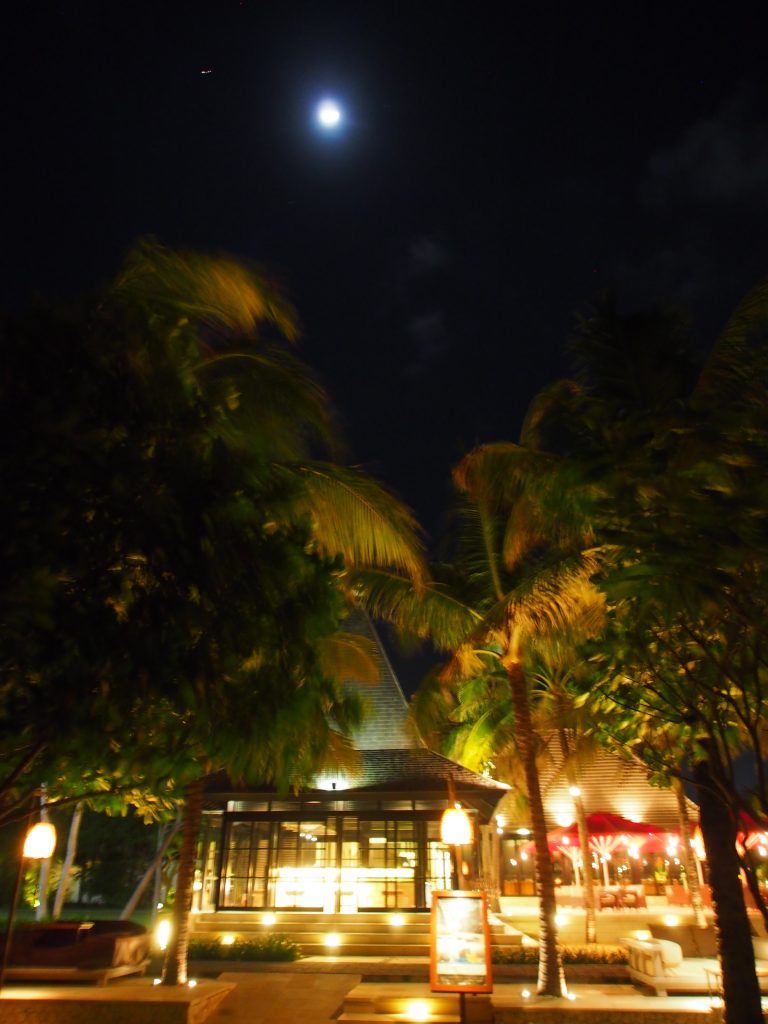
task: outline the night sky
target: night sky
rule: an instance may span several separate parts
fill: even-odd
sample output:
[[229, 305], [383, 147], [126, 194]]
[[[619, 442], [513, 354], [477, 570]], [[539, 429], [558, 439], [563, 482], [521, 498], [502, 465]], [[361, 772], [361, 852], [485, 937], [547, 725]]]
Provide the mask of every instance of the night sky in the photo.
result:
[[[168, 245], [227, 251], [265, 265], [282, 281], [303, 319], [302, 354], [329, 386], [354, 458], [395, 489], [434, 534], [448, 503], [450, 466], [478, 442], [516, 438], [525, 406], [539, 387], [567, 371], [564, 348], [576, 318], [600, 289], [615, 287], [626, 310], [660, 299], [689, 306], [701, 346], [711, 342], [736, 300], [768, 271], [768, 12], [765, 4], [595, 3], [484, 4], [269, 2], [248, 1], [18, 3], [2, 29], [5, 123], [2, 303], [18, 307], [33, 293], [70, 296], [110, 278], [133, 239], [149, 233]], [[313, 105], [330, 94], [346, 109], [342, 131], [323, 136], [312, 123]]]

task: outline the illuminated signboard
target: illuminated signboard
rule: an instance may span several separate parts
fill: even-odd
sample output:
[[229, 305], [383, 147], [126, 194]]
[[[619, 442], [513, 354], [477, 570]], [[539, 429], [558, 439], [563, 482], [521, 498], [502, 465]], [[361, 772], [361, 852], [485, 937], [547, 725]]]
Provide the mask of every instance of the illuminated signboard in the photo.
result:
[[430, 978], [432, 991], [483, 993], [492, 991], [491, 957], [486, 895], [482, 892], [438, 891], [432, 893]]

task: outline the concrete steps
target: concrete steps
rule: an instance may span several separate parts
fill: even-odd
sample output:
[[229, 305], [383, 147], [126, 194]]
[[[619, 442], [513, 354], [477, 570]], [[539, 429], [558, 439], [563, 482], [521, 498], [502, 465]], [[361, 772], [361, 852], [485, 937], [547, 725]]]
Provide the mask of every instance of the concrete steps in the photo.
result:
[[[455, 993], [434, 993], [424, 984], [391, 985], [367, 982], [351, 990], [344, 1001], [342, 1012], [337, 1019], [348, 1024], [386, 1024], [386, 1022], [426, 1020], [446, 1024], [456, 1024], [461, 1021], [460, 996]], [[488, 1024], [494, 1019], [489, 995], [465, 995], [465, 1020], [474, 1024]]]
[[[305, 956], [342, 955], [346, 957], [429, 957], [431, 920], [428, 912], [335, 914], [304, 912], [275, 912], [273, 916], [262, 912], [228, 912], [202, 913], [194, 916], [193, 933], [195, 937], [214, 939], [226, 934], [245, 939], [277, 934], [285, 936], [298, 944]], [[508, 929], [500, 922], [492, 922], [491, 927], [491, 943], [494, 948], [506, 949], [520, 946], [521, 934]]]

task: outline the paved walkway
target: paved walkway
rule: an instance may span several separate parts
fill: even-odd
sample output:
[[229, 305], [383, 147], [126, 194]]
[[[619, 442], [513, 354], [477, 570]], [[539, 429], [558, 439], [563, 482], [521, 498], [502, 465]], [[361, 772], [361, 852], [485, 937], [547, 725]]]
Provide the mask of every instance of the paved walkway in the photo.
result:
[[[236, 984], [235, 990], [208, 1020], [207, 1024], [327, 1024], [337, 1019], [342, 1011], [345, 998], [362, 983], [366, 989], [400, 993], [405, 987], [414, 1000], [427, 997], [431, 991], [427, 983], [413, 982], [406, 985], [379, 981], [362, 982], [361, 975], [320, 973], [316, 974], [225, 972], [216, 980]], [[536, 1000], [534, 983], [515, 982], [496, 984], [491, 999], [498, 1020], [517, 1020], [517, 1013], [531, 1016], [535, 1021], [557, 1019], [578, 1021], [586, 1018], [606, 1024], [662, 1024], [667, 1021], [687, 1020], [694, 1024], [698, 1020], [714, 1022], [719, 1019], [710, 999], [704, 996], [659, 997], [645, 994], [626, 984], [572, 986], [573, 1001]]]
[[361, 982], [361, 976], [352, 974], [257, 973], [234, 972], [221, 974], [218, 980], [237, 984], [235, 989], [205, 1024], [325, 1024], [339, 1016], [346, 994]]

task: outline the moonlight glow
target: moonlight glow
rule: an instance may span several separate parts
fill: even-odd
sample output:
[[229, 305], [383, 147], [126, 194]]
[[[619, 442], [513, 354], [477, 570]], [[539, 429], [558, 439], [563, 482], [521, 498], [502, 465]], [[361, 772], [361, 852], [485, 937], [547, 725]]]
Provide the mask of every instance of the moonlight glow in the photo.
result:
[[337, 127], [341, 121], [341, 111], [337, 103], [333, 100], [329, 99], [325, 99], [318, 105], [317, 112], [317, 119], [320, 125], [326, 129], [332, 129]]

